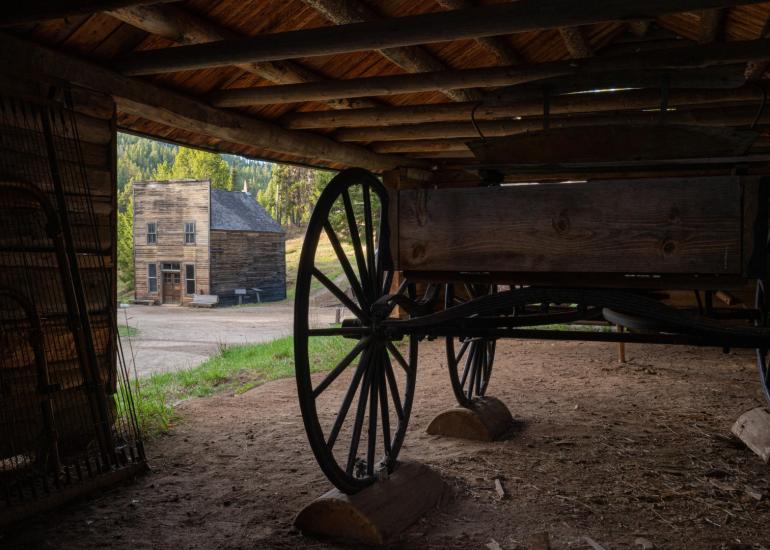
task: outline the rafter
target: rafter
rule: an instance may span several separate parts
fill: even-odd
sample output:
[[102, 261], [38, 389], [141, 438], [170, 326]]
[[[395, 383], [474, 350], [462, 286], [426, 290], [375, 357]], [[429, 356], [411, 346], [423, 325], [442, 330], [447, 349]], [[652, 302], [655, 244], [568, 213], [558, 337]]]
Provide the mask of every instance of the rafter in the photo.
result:
[[615, 72], [665, 70], [705, 67], [709, 66], [742, 63], [752, 59], [763, 59], [770, 55], [770, 40], [760, 40], [651, 51], [634, 56], [594, 57], [576, 60], [559, 61], [530, 66], [512, 67], [498, 67], [354, 79], [318, 83], [225, 90], [212, 94], [211, 100], [214, 105], [221, 107], [230, 107], [265, 104], [298, 102], [346, 97], [377, 96], [428, 91], [450, 88], [491, 87], [521, 84], [551, 78], [572, 75], [609, 74]]
[[[194, 14], [176, 5], [156, 5], [154, 6], [135, 6], [112, 11], [109, 14], [126, 23], [150, 33], [166, 38], [180, 44], [197, 44], [223, 40], [236, 39], [242, 36], [231, 30]], [[324, 77], [298, 63], [291, 61], [275, 61], [271, 62], [245, 63], [237, 66], [243, 70], [277, 84], [291, 84], [322, 81]], [[377, 102], [366, 98], [352, 99], [341, 98], [326, 102], [334, 109], [343, 109], [371, 107], [379, 106]]]
[[[302, 129], [361, 127], [428, 123], [432, 122], [469, 121], [472, 115], [475, 120], [489, 120], [542, 115], [544, 101], [540, 98], [501, 104], [489, 103], [480, 105], [475, 102], [434, 104], [350, 110], [338, 112], [332, 111], [297, 112], [288, 114], [279, 121], [288, 128]], [[570, 94], [552, 97], [550, 101], [550, 113], [554, 115], [631, 110], [654, 109], [661, 105], [661, 89], [646, 89], [597, 94]], [[734, 89], [691, 90], [683, 89], [670, 89], [667, 100], [670, 107], [690, 107], [700, 105], [715, 104], [719, 105], [762, 101], [764, 89], [753, 85]]]
[[593, 51], [583, 33], [582, 29], [579, 27], [563, 27], [559, 29], [560, 34], [565, 45], [572, 58], [576, 58], [576, 59], [589, 57], [593, 55]]
[[[539, 117], [518, 120], [503, 120], [472, 122], [444, 122], [385, 127], [352, 128], [342, 129], [335, 133], [335, 138], [345, 142], [375, 142], [379, 144], [374, 150], [394, 152], [412, 152], [421, 151], [424, 145], [428, 151], [438, 150], [448, 140], [448, 145], [457, 146], [463, 140], [476, 139], [482, 137], [500, 137], [542, 130], [544, 121]], [[688, 125], [714, 127], [730, 126], [747, 128], [754, 123], [757, 113], [756, 106], [738, 106], [729, 108], [719, 107], [679, 110], [666, 114], [666, 123]], [[589, 116], [572, 117], [568, 116], [550, 118], [549, 128], [586, 127], [601, 125], [659, 125], [661, 121], [660, 112], [630, 112], [626, 113], [611, 113]], [[757, 121], [758, 125], [767, 125], [770, 121], [770, 113], [763, 113]], [[399, 142], [402, 146], [381, 147], [383, 142]], [[431, 140], [437, 141], [433, 146]]]
[[468, 9], [434, 13], [377, 21], [262, 35], [250, 38], [140, 52], [130, 55], [123, 63], [123, 71], [132, 75], [161, 73], [249, 62], [270, 61], [408, 46], [467, 38], [475, 38], [570, 26], [586, 25], [606, 21], [620, 21], [648, 19], [667, 13], [728, 7], [738, 5], [761, 3], [762, 0], [637, 0], [586, 0], [580, 3], [569, 0], [522, 0], [515, 2], [480, 6]]
[[701, 17], [698, 38], [698, 43], [705, 44], [717, 41], [722, 33], [726, 15], [726, 10], [722, 9], [713, 9], [709, 10], [705, 10], [701, 13]]
[[0, 13], [0, 27], [31, 23], [52, 19], [83, 15], [133, 6], [149, 5], [175, 1], [176, 0], [70, 0], [65, 2], [58, 0], [30, 0], [22, 2], [5, 2]]
[[[382, 16], [367, 4], [359, 0], [301, 0], [306, 4], [312, 7], [322, 14], [326, 19], [338, 25], [344, 25], [382, 20]], [[446, 65], [425, 49], [419, 46], [408, 46], [395, 48], [379, 49], [379, 53], [404, 70], [413, 73], [438, 71], [447, 69]], [[480, 93], [474, 90], [442, 90], [442, 93], [451, 99], [458, 101], [467, 101], [480, 98]]]
[[[494, 36], [488, 37], [480, 37], [475, 40], [495, 56], [500, 64], [505, 65], [517, 65], [525, 62], [520, 54], [502, 37]], [[477, 5], [471, 0], [437, 0], [437, 3], [443, 7], [450, 10], [458, 10], [471, 8]]]
[[377, 154], [362, 147], [339, 143], [327, 137], [312, 133], [285, 129], [275, 124], [237, 113], [219, 110], [200, 101], [151, 83], [130, 78], [93, 63], [80, 60], [4, 33], [0, 33], [0, 68], [7, 74], [40, 74], [41, 70], [50, 78], [70, 82], [111, 95], [117, 100], [119, 111], [157, 122], [172, 127], [239, 144], [306, 159], [310, 163], [321, 161], [348, 166], [360, 166], [379, 171], [415, 163], [404, 158]]
[[[762, 78], [766, 72], [770, 63], [766, 58], [761, 60], [757, 60], [751, 61], [747, 64], [745, 74], [746, 80], [751, 81], [758, 80]], [[761, 32], [759, 38], [766, 38], [770, 37], [770, 15], [765, 23]]]

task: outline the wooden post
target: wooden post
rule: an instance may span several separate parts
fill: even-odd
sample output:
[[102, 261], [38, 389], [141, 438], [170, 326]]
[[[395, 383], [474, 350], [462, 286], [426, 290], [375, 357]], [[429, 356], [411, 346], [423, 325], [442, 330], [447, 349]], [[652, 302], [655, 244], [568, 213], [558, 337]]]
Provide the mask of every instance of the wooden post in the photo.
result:
[[[626, 363], [625, 346], [625, 342], [618, 342], [619, 363]], [[621, 325], [616, 325], [617, 332], [621, 334], [624, 332], [624, 327]]]

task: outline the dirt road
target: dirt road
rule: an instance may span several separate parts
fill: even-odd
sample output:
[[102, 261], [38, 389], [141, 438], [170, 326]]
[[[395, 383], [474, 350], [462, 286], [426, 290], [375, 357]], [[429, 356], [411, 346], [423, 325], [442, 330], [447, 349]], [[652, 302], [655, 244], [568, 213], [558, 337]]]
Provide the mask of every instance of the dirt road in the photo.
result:
[[[135, 360], [137, 375], [144, 376], [157, 372], [189, 368], [199, 364], [215, 353], [222, 344], [233, 345], [265, 342], [292, 334], [293, 304], [284, 302], [256, 306], [204, 309], [174, 306], [132, 306], [118, 310], [118, 324], [125, 324], [138, 330], [138, 334], [130, 338], [123, 338], [124, 351], [129, 359], [132, 350]], [[316, 308], [311, 319], [312, 323], [331, 322], [334, 318], [334, 308]]]

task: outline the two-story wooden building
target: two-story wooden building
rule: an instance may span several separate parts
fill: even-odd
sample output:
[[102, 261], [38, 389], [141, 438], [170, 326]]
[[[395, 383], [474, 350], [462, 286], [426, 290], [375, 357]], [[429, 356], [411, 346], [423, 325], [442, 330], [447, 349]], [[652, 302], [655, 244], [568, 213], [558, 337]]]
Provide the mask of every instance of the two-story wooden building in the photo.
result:
[[186, 304], [192, 302], [194, 295], [217, 295], [220, 303], [233, 303], [243, 291], [251, 294], [258, 292], [262, 301], [284, 300], [286, 293], [284, 230], [247, 192], [231, 192], [212, 188], [209, 181], [184, 180], [161, 182], [140, 182], [134, 184], [134, 240], [135, 296], [137, 301], [167, 304]]

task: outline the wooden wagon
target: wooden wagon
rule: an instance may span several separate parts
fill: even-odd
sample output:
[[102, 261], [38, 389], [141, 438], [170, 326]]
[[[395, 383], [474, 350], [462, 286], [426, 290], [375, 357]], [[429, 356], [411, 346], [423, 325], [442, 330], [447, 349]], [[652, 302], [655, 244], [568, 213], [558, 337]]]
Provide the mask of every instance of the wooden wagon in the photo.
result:
[[[632, 177], [611, 177], [586, 182], [586, 171], [608, 170], [606, 163], [572, 164], [567, 169], [583, 179], [569, 182], [500, 184], [504, 172], [525, 169], [521, 164], [491, 166], [475, 186], [459, 186], [449, 181], [416, 182], [390, 173], [382, 181], [360, 168], [343, 171], [325, 188], [313, 212], [301, 256], [295, 303], [295, 348], [299, 399], [310, 444], [325, 475], [343, 492], [354, 493], [393, 468], [404, 440], [414, 394], [420, 340], [445, 339], [449, 380], [458, 404], [469, 408], [489, 388], [498, 338], [511, 338], [650, 343], [755, 349], [762, 388], [768, 398], [767, 264], [768, 256], [768, 179], [759, 175], [637, 177], [641, 170], [626, 159], [624, 171]], [[310, 324], [310, 297], [322, 286], [347, 309], [340, 326], [314, 327]], [[347, 339], [351, 351], [330, 372], [315, 375], [314, 345], [317, 338]], [[661, 146], [648, 142], [631, 150], [628, 157], [662, 155]], [[338, 261], [338, 272], [329, 273], [329, 261], [320, 259], [319, 246], [331, 246]], [[506, 143], [489, 143], [484, 154], [498, 154]], [[552, 166], [531, 178], [536, 182], [555, 170]], [[705, 156], [687, 166], [713, 162]], [[529, 153], [542, 161], [543, 153]], [[611, 330], [616, 325], [629, 331]]]

